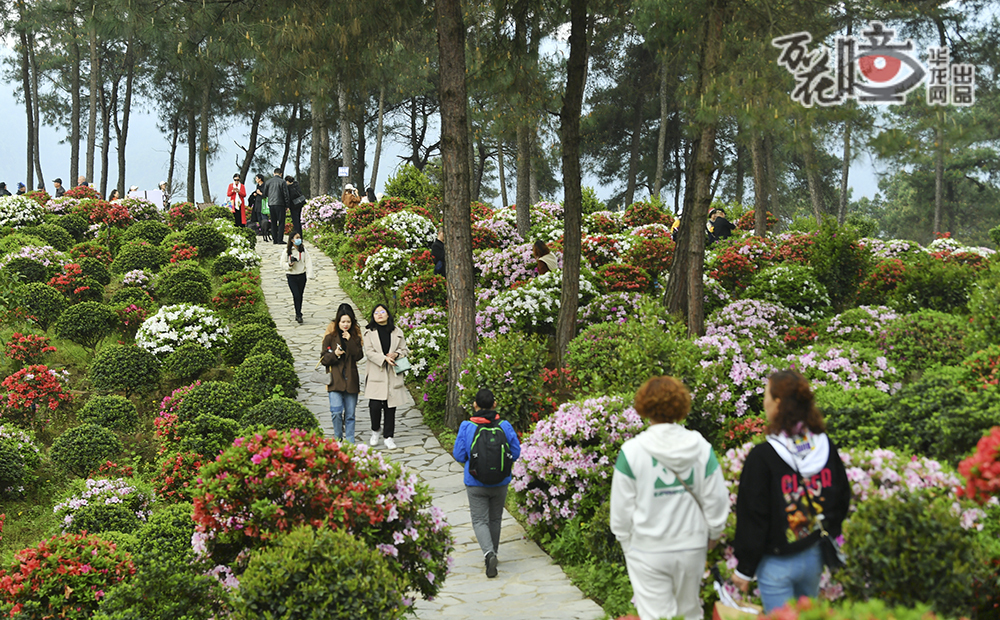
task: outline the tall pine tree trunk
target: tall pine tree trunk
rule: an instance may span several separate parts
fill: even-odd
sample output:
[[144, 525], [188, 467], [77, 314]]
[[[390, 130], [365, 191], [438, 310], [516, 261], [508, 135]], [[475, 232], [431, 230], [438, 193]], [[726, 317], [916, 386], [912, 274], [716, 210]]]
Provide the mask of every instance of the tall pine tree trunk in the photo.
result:
[[185, 201], [193, 203], [196, 201], [196, 184], [197, 162], [197, 114], [194, 106], [194, 102], [189, 95], [187, 115], [188, 124], [187, 129], [188, 141], [187, 197]]
[[659, 93], [660, 97], [660, 122], [657, 147], [657, 159], [656, 172], [653, 192], [653, 196], [659, 198], [661, 193], [666, 162], [666, 141], [668, 117], [668, 99], [667, 95], [668, 75], [668, 64], [664, 58], [661, 74]]
[[101, 158], [100, 193], [105, 197], [109, 196], [108, 181], [109, 173], [111, 114], [117, 109], [118, 87], [119, 83], [116, 79], [113, 84], [110, 96], [108, 96], [103, 85], [101, 86], [99, 104], [100, 104], [102, 129]]
[[837, 220], [842, 226], [846, 218], [848, 191], [849, 174], [851, 154], [851, 126], [849, 118], [845, 123], [843, 145], [843, 156], [840, 185], [840, 191]]
[[[90, 73], [89, 84], [90, 92], [86, 164], [86, 179], [93, 183], [95, 171], [95, 156], [97, 133], [97, 124], [100, 72], [100, 59], [98, 54], [97, 45], [96, 25], [94, 23], [94, 15], [92, 11], [89, 29], [90, 61]], [[93, 9], [96, 11], [96, 2]]]
[[319, 178], [322, 194], [328, 194], [331, 192], [332, 182], [330, 176], [330, 132], [327, 122], [328, 118], [326, 114], [326, 110], [324, 105], [323, 113], [320, 118], [319, 134], [320, 144], [320, 161]]
[[[240, 167], [240, 174], [241, 181], [245, 183], [251, 181], [246, 177], [249, 173], [257, 147], [259, 127], [263, 112], [263, 105], [255, 103], [251, 120], [251, 131], [244, 159]], [[284, 166], [284, 159], [287, 159], [288, 149], [288, 140], [286, 135], [285, 155], [282, 164], [282, 169]]]
[[180, 110], [175, 110], [171, 118], [170, 123], [171, 136], [170, 141], [170, 149], [168, 167], [168, 173], [166, 181], [166, 190], [168, 193], [172, 192], [174, 175], [176, 163], [176, 153], [179, 142], [180, 132]]
[[[34, 117], [32, 101], [32, 94], [30, 76], [28, 39], [26, 30], [28, 26], [24, 25], [19, 34], [21, 58], [21, 66], [22, 88], [25, 102], [26, 122], [26, 183], [28, 191], [34, 189], [33, 179], [34, 163]], [[23, 9], [23, 2], [18, 6], [21, 13], [22, 24], [24, 22]]]
[[76, 27], [74, 15], [74, 0], [67, 0], [67, 6], [69, 15], [71, 43], [69, 47], [71, 60], [71, 74], [70, 78], [71, 100], [70, 141], [71, 150], [70, 169], [70, 175], [63, 187], [71, 187], [75, 185], [79, 175], [80, 161], [80, 113], [81, 101], [80, 97], [81, 83], [81, 57], [80, 48], [76, 38]]
[[516, 226], [519, 234], [526, 239], [530, 228], [530, 174], [531, 158], [529, 128], [526, 124], [519, 124], [516, 130], [517, 158], [516, 189], [515, 201], [516, 207]]
[[[293, 133], [296, 133], [297, 127], [297, 116], [299, 108], [299, 104], [297, 101], [292, 107], [285, 129], [285, 134], [283, 152], [280, 165], [281, 170], [285, 170], [287, 165], [290, 151]], [[298, 178], [297, 165], [296, 167], [296, 178]]]
[[633, 111], [630, 145], [630, 151], [628, 167], [626, 192], [625, 192], [623, 209], [627, 207], [633, 203], [637, 184], [637, 177], [639, 165], [641, 132], [643, 121], [644, 93], [639, 83], [634, 85], [635, 97]]
[[340, 136], [342, 151], [342, 161], [341, 165], [349, 167], [348, 176], [342, 180], [344, 184], [351, 182], [356, 176], [357, 172], [354, 168], [354, 162], [353, 145], [351, 133], [349, 115], [347, 95], [347, 91], [342, 83], [338, 83], [338, 104]]
[[755, 196], [755, 234], [762, 237], [766, 232], [766, 214], [771, 208], [769, 200], [767, 166], [764, 141], [763, 137], [755, 131], [751, 141], [751, 153], [753, 164], [754, 192]]
[[560, 114], [560, 129], [562, 144], [562, 164], [564, 180], [564, 249], [560, 306], [556, 337], [556, 367], [563, 367], [563, 359], [569, 343], [576, 334], [581, 251], [582, 201], [582, 174], [580, 162], [580, 119], [586, 79], [589, 37], [588, 0], [570, 0], [570, 13], [571, 31], [569, 39], [570, 50], [567, 65], [566, 89]]
[[[38, 178], [39, 183], [44, 187], [45, 183], [40, 161], [40, 140], [39, 136], [41, 123], [39, 107], [38, 70], [35, 54], [35, 48], [34, 35], [29, 35], [28, 39], [29, 53], [29, 63], [31, 75], [32, 104], [33, 124], [33, 142], [34, 168]], [[29, 181], [28, 191], [34, 189]]]
[[126, 148], [128, 136], [135, 67], [135, 60], [133, 51], [133, 42], [130, 38], [127, 44], [125, 60], [126, 64], [126, 83], [122, 114], [121, 129], [117, 136], [118, 146], [118, 187], [124, 198], [126, 187]]
[[437, 0], [435, 6], [439, 53], [439, 86], [441, 118], [441, 145], [444, 192], [443, 202], [446, 262], [448, 269], [447, 287], [448, 303], [449, 376], [445, 418], [445, 424], [455, 431], [465, 418], [459, 400], [457, 381], [461, 367], [468, 356], [475, 354], [477, 339], [475, 324], [475, 281], [473, 271], [468, 156], [469, 144], [466, 84], [465, 35], [461, 0]]
[[934, 216], [933, 233], [942, 232], [941, 227], [943, 207], [944, 173], [944, 141], [943, 132], [939, 125], [935, 129], [935, 187]]
[[211, 97], [213, 90], [213, 79], [206, 79], [203, 86], [199, 117], [199, 134], [199, 164], [203, 198], [203, 202], [208, 203], [212, 201], [208, 170], [208, 157], [211, 150], [209, 131], [210, 123]]
[[501, 208], [506, 208], [508, 204], [508, 200], [505, 173], [504, 164], [504, 155], [503, 140], [498, 138], [497, 147], [497, 160], [501, 199]]
[[372, 172], [369, 187], [375, 189], [378, 176], [378, 169], [380, 164], [380, 160], [384, 131], [384, 111], [385, 85], [380, 87], [379, 100], [379, 104], [375, 148], [373, 156]]
[[324, 194], [325, 190], [320, 184], [319, 174], [321, 155], [320, 125], [321, 107], [318, 96], [314, 95], [311, 101], [312, 136], [310, 158], [310, 189], [313, 196]]

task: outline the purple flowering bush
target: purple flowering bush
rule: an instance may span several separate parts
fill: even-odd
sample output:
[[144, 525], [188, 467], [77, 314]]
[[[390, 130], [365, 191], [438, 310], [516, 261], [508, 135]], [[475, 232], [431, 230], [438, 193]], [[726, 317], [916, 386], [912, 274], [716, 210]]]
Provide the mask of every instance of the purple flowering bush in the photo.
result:
[[777, 366], [795, 368], [804, 374], [814, 388], [836, 383], [846, 390], [864, 387], [873, 387], [885, 393], [893, 394], [901, 388], [898, 372], [880, 352], [862, 347], [847, 347], [812, 345], [785, 357], [784, 363]]
[[605, 396], [562, 404], [550, 417], [538, 421], [530, 435], [523, 438], [521, 457], [514, 463], [512, 487], [519, 510], [527, 519], [527, 523], [540, 531], [552, 531], [579, 515], [592, 515], [610, 493], [611, 478], [614, 461], [623, 443], [643, 430], [645, 424], [623, 396]]
[[154, 498], [152, 490], [147, 485], [136, 480], [125, 478], [105, 478], [97, 479], [89, 478], [84, 481], [76, 481], [70, 495], [52, 509], [60, 521], [61, 532], [66, 533], [116, 531], [126, 533], [134, 533], [150, 518]]
[[[481, 338], [490, 338], [515, 331], [530, 333], [551, 332], [555, 327], [560, 305], [562, 273], [557, 271], [544, 274], [533, 279], [518, 288], [502, 291], [485, 303], [481, 303], [476, 316], [477, 331]], [[581, 270], [579, 285], [579, 302], [582, 307], [590, 302], [597, 294], [597, 288], [592, 281], [592, 274], [585, 270]]]
[[340, 200], [328, 195], [321, 195], [308, 200], [303, 206], [301, 214], [301, 222], [304, 229], [308, 230], [322, 226], [328, 226], [337, 232], [343, 232], [346, 215], [346, 208]]
[[[509, 247], [499, 250], [487, 249], [474, 253], [474, 269], [481, 274], [479, 284], [481, 288], [505, 289], [509, 288], [516, 283], [527, 280], [535, 276], [536, 261], [532, 255], [532, 243], [528, 243]], [[561, 267], [562, 252], [554, 252]]]
[[611, 292], [595, 297], [591, 303], [581, 307], [578, 314], [578, 326], [581, 328], [596, 324], [611, 323], [621, 324], [637, 317], [637, 310], [647, 297], [640, 293], [618, 292]]
[[889, 323], [899, 317], [895, 311], [885, 306], [860, 306], [839, 314], [827, 320], [818, 328], [820, 342], [853, 343], [869, 346], [875, 346], [884, 335], [886, 327]]

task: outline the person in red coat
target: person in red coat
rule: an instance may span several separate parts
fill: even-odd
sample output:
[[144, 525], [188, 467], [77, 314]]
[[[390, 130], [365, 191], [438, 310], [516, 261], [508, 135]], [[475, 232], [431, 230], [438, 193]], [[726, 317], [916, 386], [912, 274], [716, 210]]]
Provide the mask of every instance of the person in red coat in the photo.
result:
[[245, 206], [246, 190], [245, 185], [241, 182], [239, 174], [234, 174], [233, 181], [229, 186], [227, 190], [227, 195], [229, 199], [229, 205], [234, 217], [236, 226], [246, 226], [246, 213]]

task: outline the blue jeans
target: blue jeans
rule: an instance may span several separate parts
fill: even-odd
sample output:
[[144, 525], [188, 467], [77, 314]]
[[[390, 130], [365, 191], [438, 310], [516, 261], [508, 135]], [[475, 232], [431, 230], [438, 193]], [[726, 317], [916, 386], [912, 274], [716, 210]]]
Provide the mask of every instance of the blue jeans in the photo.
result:
[[818, 597], [820, 580], [823, 569], [822, 555], [818, 543], [796, 554], [785, 556], [764, 555], [758, 566], [756, 574], [765, 614], [782, 606], [788, 601], [804, 596], [814, 598]]
[[329, 402], [335, 436], [339, 440], [345, 440], [349, 443], [355, 443], [355, 414], [358, 395], [345, 392], [328, 391]]

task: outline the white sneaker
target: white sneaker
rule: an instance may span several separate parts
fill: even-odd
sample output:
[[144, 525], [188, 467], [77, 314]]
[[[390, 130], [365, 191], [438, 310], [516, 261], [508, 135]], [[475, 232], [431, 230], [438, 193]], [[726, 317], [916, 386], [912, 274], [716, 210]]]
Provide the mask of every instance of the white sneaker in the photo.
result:
[[377, 446], [379, 441], [380, 435], [379, 431], [373, 431], [372, 435], [369, 440], [369, 445], [373, 447]]
[[384, 444], [386, 448], [392, 450], [396, 449], [396, 445], [393, 439], [391, 437], [389, 438], [385, 438], [384, 440]]

